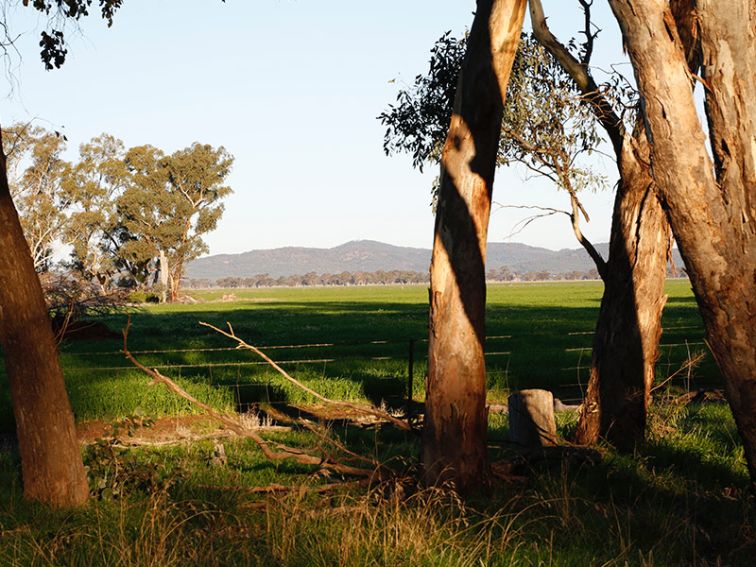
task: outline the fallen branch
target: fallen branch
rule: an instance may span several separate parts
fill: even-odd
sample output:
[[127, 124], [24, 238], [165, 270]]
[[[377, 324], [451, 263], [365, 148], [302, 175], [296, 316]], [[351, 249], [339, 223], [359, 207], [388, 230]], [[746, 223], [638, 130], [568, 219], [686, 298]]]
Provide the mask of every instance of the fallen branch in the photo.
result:
[[[156, 441], [150, 441], [145, 439], [133, 438], [126, 439], [116, 438], [112, 439], [117, 442], [116, 447], [126, 448], [145, 447], [162, 447], [190, 443], [194, 443], [200, 441], [226, 439], [237, 434], [232, 431], [226, 431], [203, 435], [195, 435], [185, 436], [173, 439], [167, 439]], [[269, 432], [287, 432], [292, 430], [292, 427], [276, 426], [269, 427], [260, 427], [255, 430]], [[97, 443], [84, 441], [82, 445], [88, 445]]]
[[237, 349], [251, 351], [258, 355], [269, 364], [280, 374], [291, 383], [321, 401], [332, 406], [347, 408], [357, 412], [376, 417], [388, 421], [401, 429], [409, 431], [413, 431], [410, 425], [404, 421], [395, 417], [384, 411], [374, 408], [368, 408], [342, 401], [333, 400], [325, 397], [296, 379], [289, 374], [280, 366], [262, 351], [258, 348], [245, 342], [244, 340], [235, 335], [233, 327], [227, 322], [230, 331], [225, 331], [211, 324], [204, 322], [200, 322], [201, 325], [211, 329], [228, 338], [237, 342]]
[[274, 483], [263, 486], [251, 487], [202, 485], [198, 487], [206, 490], [229, 491], [240, 494], [267, 494], [291, 492], [296, 492], [296, 491], [319, 494], [341, 489], [355, 487], [365, 487], [370, 485], [369, 479], [361, 479], [361, 480], [345, 482], [339, 482], [313, 486], [301, 485], [283, 485], [278, 483]]
[[376, 468], [383, 468], [386, 466], [375, 460], [361, 455], [360, 455], [350, 450], [340, 441], [330, 436], [320, 428], [307, 420], [301, 419], [299, 423], [314, 434], [320, 439], [325, 442], [333, 445], [340, 451], [355, 460], [367, 463]]
[[259, 447], [265, 456], [272, 461], [293, 459], [299, 464], [316, 466], [342, 474], [357, 476], [373, 476], [376, 471], [364, 469], [327, 461], [322, 458], [288, 446], [276, 444], [278, 451], [272, 449], [270, 444], [259, 434], [255, 430], [249, 429], [240, 424], [238, 420], [228, 415], [219, 412], [207, 404], [195, 398], [173, 381], [156, 370], [146, 367], [134, 357], [128, 349], [128, 335], [131, 324], [130, 316], [123, 331], [123, 350], [125, 357], [140, 370], [152, 378], [154, 382], [164, 384], [167, 388], [196, 406], [204, 410], [206, 414], [220, 422], [240, 436], [252, 439]]

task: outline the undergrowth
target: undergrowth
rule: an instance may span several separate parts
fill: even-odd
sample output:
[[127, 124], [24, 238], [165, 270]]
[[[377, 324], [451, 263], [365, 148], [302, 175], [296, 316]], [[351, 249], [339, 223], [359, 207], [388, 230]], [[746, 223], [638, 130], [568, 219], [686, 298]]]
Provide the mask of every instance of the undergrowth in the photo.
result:
[[[228, 461], [222, 465], [212, 464], [213, 441], [157, 448], [125, 449], [98, 442], [87, 450], [86, 459], [92, 481], [93, 501], [82, 511], [54, 512], [22, 502], [16, 458], [9, 452], [0, 456], [0, 564], [7, 565], [450, 565], [751, 565], [756, 549], [756, 517], [742, 454], [735, 440], [735, 427], [725, 405], [708, 404], [685, 407], [657, 407], [649, 443], [634, 455], [618, 455], [606, 448], [600, 464], [567, 462], [539, 465], [525, 472], [525, 481], [496, 482], [485, 495], [462, 500], [448, 489], [418, 487], [410, 476], [367, 488], [315, 473], [311, 468], [289, 463], [272, 464], [264, 459], [255, 445], [242, 439], [224, 439]], [[338, 431], [352, 449], [384, 459], [417, 453], [417, 439], [392, 430], [357, 429]], [[505, 420], [491, 419], [492, 461], [507, 455]], [[308, 432], [277, 433], [272, 437], [293, 446], [312, 447], [318, 442]], [[257, 495], [253, 487], [284, 484], [289, 490]], [[568, 431], [570, 420], [561, 420], [561, 433]], [[323, 494], [311, 490], [326, 485], [331, 487]], [[414, 464], [407, 462], [407, 472], [415, 474]]]

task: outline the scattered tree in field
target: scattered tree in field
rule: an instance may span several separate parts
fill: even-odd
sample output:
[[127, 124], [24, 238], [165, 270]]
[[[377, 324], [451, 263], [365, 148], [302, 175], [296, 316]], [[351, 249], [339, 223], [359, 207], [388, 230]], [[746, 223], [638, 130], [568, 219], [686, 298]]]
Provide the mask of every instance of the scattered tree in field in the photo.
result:
[[178, 297], [180, 285], [186, 262], [207, 251], [207, 246], [202, 239], [203, 235], [215, 229], [224, 209], [224, 205], [220, 201], [233, 191], [224, 183], [233, 165], [233, 158], [223, 147], [215, 148], [211, 146], [195, 143], [190, 147], [176, 152], [163, 162], [163, 167], [166, 169], [170, 193], [176, 201], [174, 222], [181, 227], [178, 243], [171, 247], [169, 279], [170, 301], [175, 301]]
[[224, 183], [234, 159], [223, 147], [216, 148], [196, 143], [167, 157], [159, 150], [150, 146], [135, 147], [126, 154], [126, 162], [131, 175], [130, 185], [118, 200], [118, 209], [123, 225], [134, 238], [123, 244], [123, 253], [137, 261], [158, 257], [160, 264], [160, 273], [170, 301], [178, 299], [185, 263], [197, 257], [208, 249], [201, 237], [216, 227], [223, 211], [221, 200], [232, 191]]
[[125, 149], [123, 142], [108, 134], [103, 134], [80, 146], [79, 161], [68, 169], [64, 176], [64, 187], [72, 199], [73, 210], [70, 214], [67, 230], [67, 240], [72, 246], [70, 266], [86, 281], [94, 281], [100, 286], [102, 293], [108, 293], [113, 284], [130, 283], [115, 281], [123, 278], [124, 268], [128, 268], [126, 260], [119, 255], [123, 241], [123, 229], [119, 221], [116, 206], [117, 197], [122, 194], [128, 183], [128, 172], [124, 161]]
[[31, 251], [35, 269], [39, 272], [48, 270], [52, 261], [53, 247], [64, 236], [67, 219], [65, 212], [70, 203], [70, 196], [62, 186], [63, 174], [68, 165], [61, 156], [65, 148], [65, 141], [61, 135], [34, 126], [18, 124], [9, 129], [7, 146], [10, 156], [11, 171], [16, 175], [9, 179], [11, 193], [17, 208], [28, 244]]
[[[643, 105], [644, 125], [650, 140], [653, 178], [666, 205], [672, 230], [679, 245], [706, 327], [707, 342], [725, 378], [729, 401], [743, 442], [752, 484], [756, 488], [756, 301], [756, 207], [756, 162], [753, 158], [753, 141], [756, 134], [756, 15], [753, 0], [738, 0], [728, 3], [727, 8], [710, 1], [694, 2], [681, 0], [670, 3], [659, 0], [610, 0], [633, 65]], [[707, 147], [707, 136], [696, 109], [692, 88], [696, 79], [688, 67], [691, 63], [700, 70], [705, 87], [705, 102], [711, 152]], [[693, 38], [697, 41], [692, 47], [685, 42]], [[700, 48], [701, 58], [694, 57]]]
[[216, 227], [223, 211], [221, 201], [231, 190], [223, 184], [234, 159], [223, 149], [197, 144], [168, 156], [153, 146], [141, 146], [127, 150], [122, 141], [108, 134], [102, 134], [80, 146], [78, 162], [68, 163], [60, 158], [66, 144], [63, 137], [39, 127], [18, 124], [9, 128], [6, 145], [11, 157], [9, 163], [14, 176], [11, 182], [11, 191], [18, 206], [22, 224], [38, 273], [51, 269], [53, 247], [70, 246], [71, 254], [65, 267], [78, 275], [84, 284], [95, 281], [104, 295], [121, 288], [143, 288], [155, 283], [157, 276], [163, 277], [165, 289], [173, 301], [177, 296], [185, 262], [206, 251], [202, 236]]

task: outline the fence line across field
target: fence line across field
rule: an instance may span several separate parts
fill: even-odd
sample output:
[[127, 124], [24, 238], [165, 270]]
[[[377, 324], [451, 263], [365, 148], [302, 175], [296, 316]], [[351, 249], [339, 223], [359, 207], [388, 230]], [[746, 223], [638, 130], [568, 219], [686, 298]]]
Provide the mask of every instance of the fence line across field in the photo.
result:
[[[247, 362], [231, 362], [215, 363], [193, 364], [178, 364], [146, 365], [152, 369], [162, 370], [173, 369], [198, 368], [231, 367], [254, 366], [266, 366], [270, 363], [263, 361], [249, 361]], [[77, 371], [92, 370], [114, 371], [123, 370], [139, 370], [133, 365], [129, 366], [93, 367], [66, 367], [67, 370], [79, 370]], [[337, 359], [304, 359], [302, 360], [279, 361], [275, 362], [280, 365], [284, 365], [312, 363], [324, 363], [335, 362]]]
[[[269, 366], [269, 363], [264, 361], [228, 361], [230, 362], [210, 363], [184, 364], [168, 364], [146, 365], [151, 368], [161, 370], [195, 368], [236, 367], [259, 366]], [[403, 360], [403, 357], [393, 356], [377, 356], [375, 357], [345, 357], [338, 359], [334, 358], [312, 359], [278, 360], [276, 364], [283, 365], [328, 363], [337, 362], [354, 358], [376, 361]], [[74, 371], [110, 371], [135, 370], [136, 366], [109, 366], [63, 367], [67, 370]], [[511, 351], [497, 351], [484, 353], [485, 356], [507, 356], [512, 354]]]
[[[670, 348], [686, 346], [696, 346], [707, 345], [706, 341], [698, 341], [694, 342], [674, 343], [665, 343], [659, 344], [659, 348], [663, 348], [668, 347]], [[563, 350], [566, 352], [583, 352], [592, 350], [593, 346], [588, 346], [587, 347], [569, 348]]]
[[[347, 346], [396, 344], [406, 344], [410, 340], [417, 342], [428, 342], [427, 337], [417, 339], [382, 339], [359, 341], [353, 341], [276, 345], [255, 346], [261, 350], [285, 350], [308, 349]], [[218, 352], [224, 352], [244, 350], [237, 347], [210, 347], [206, 348], [136, 350], [131, 351], [133, 355], [156, 354], [187, 353]], [[88, 352], [60, 351], [64, 355], [89, 356], [102, 356], [123, 355], [122, 349], [115, 351], [92, 351]], [[513, 335], [486, 336], [486, 340], [494, 340], [511, 339]]]
[[[703, 327], [698, 325], [690, 325], [686, 326], [671, 326], [663, 328], [664, 331], [668, 331], [687, 330], [694, 329], [703, 331]], [[568, 336], [591, 335], [595, 334], [595, 331], [591, 330], [589, 331], [576, 331], [567, 333]]]
[[[406, 400], [407, 416], [411, 414], [416, 356], [416, 346], [420, 343], [428, 343], [428, 337], [414, 339], [384, 339], [337, 341], [310, 343], [258, 346], [261, 351], [273, 351], [317, 349], [379, 345], [407, 345], [407, 350], [404, 355], [398, 353], [392, 356], [340, 355], [333, 353], [331, 357], [315, 358], [300, 358], [292, 360], [276, 360], [278, 365], [326, 365], [354, 359], [377, 361], [406, 361]], [[228, 361], [197, 363], [184, 363], [172, 364], [162, 362], [148, 367], [159, 370], [208, 369], [212, 380], [212, 368], [227, 368], [260, 367], [270, 365], [265, 361]], [[578, 389], [583, 393], [585, 385], [580, 380], [582, 373], [590, 368], [590, 361], [583, 365], [583, 355], [591, 351], [593, 347], [579, 347], [575, 348], [558, 349], [565, 353], [579, 353], [578, 366], [562, 367], [561, 371], [577, 372], [578, 383], [552, 385], [555, 389], [569, 390]], [[223, 347], [136, 350], [131, 352], [136, 355], [161, 355], [245, 351], [235, 346]], [[117, 366], [81, 366], [64, 368], [71, 371], [126, 371], [136, 369], [131, 365], [119, 365]], [[667, 361], [659, 361], [658, 364], [669, 369], [674, 363], [668, 359], [674, 347], [686, 347], [706, 345], [703, 341], [686, 342], [659, 344], [660, 348], [668, 348]], [[483, 354], [487, 357], [507, 357], [506, 369], [489, 369], [490, 374], [503, 373], [505, 377], [509, 375], [509, 363], [513, 354], [511, 350], [492, 350]], [[122, 350], [115, 351], [65, 352], [61, 354], [84, 356], [115, 356], [124, 354]], [[240, 383], [234, 384], [215, 383], [215, 387], [225, 387], [239, 390], [253, 387], [258, 388], [260, 384]], [[514, 335], [492, 335], [485, 337], [487, 341], [507, 340], [512, 339]], [[592, 331], [576, 331], [565, 333], [569, 336], [592, 335]], [[668, 330], [698, 329], [698, 326], [667, 327]], [[565, 397], [568, 402], [579, 402], [579, 398]], [[561, 396], [570, 395], [564, 390]]]

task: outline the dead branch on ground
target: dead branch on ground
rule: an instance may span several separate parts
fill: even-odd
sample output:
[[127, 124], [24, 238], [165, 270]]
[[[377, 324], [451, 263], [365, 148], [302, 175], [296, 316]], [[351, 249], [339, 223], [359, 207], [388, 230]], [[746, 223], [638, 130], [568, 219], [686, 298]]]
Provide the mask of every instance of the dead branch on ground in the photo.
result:
[[[150, 369], [137, 360], [128, 349], [128, 335], [131, 324], [130, 316], [123, 331], [123, 351], [126, 358], [140, 370], [152, 378], [155, 383], [161, 383], [173, 392], [203, 410], [209, 416], [220, 422], [229, 429], [240, 436], [251, 439], [256, 443], [266, 457], [272, 461], [292, 459], [299, 464], [315, 466], [345, 475], [371, 477], [380, 475], [380, 470], [371, 470], [349, 466], [308, 453], [299, 449], [276, 443], [276, 451], [257, 431], [244, 427], [236, 418], [220, 412], [191, 395], [173, 381], [155, 369]], [[383, 465], [380, 469], [386, 469]]]
[[343, 401], [333, 400], [325, 397], [294, 378], [262, 351], [258, 348], [245, 342], [245, 341], [236, 335], [230, 323], [228, 322], [229, 331], [225, 331], [211, 324], [204, 322], [200, 322], [200, 325], [207, 327], [232, 340], [237, 342], [237, 349], [242, 350], [248, 350], [258, 355], [269, 364], [288, 381], [317, 399], [332, 406], [346, 408], [359, 413], [376, 417], [388, 421], [403, 430], [412, 431], [411, 427], [408, 423], [389, 414], [389, 413], [376, 408], [368, 408], [347, 402]]

